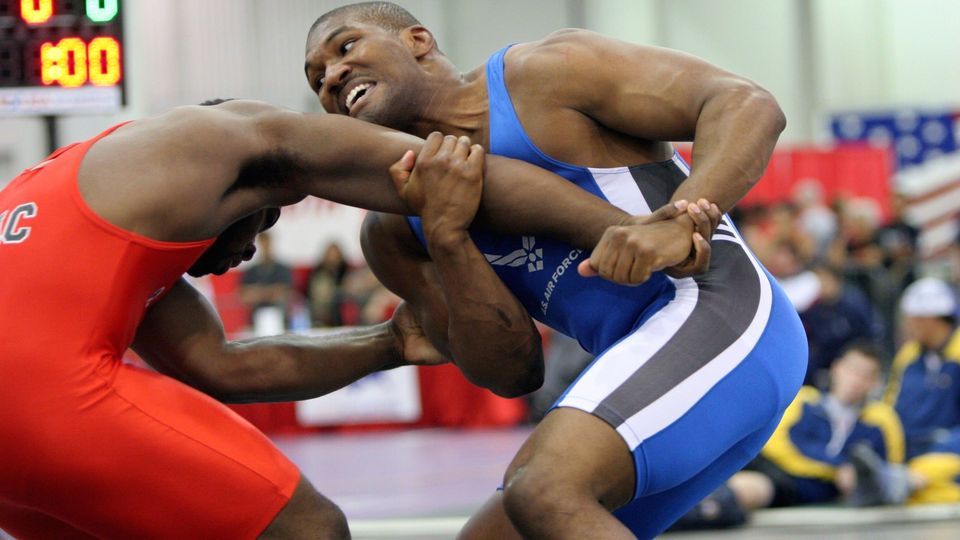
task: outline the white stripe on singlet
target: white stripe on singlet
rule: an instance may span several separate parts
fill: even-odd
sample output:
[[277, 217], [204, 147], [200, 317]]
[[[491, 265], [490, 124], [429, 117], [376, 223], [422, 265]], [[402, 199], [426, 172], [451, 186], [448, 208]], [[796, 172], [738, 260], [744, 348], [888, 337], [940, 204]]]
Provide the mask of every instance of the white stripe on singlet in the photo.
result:
[[[748, 250], [744, 249], [750, 262], [757, 273], [760, 287], [760, 297], [755, 316], [743, 334], [726, 349], [716, 357], [661, 397], [628, 419], [617, 430], [632, 449], [651, 436], [678, 420], [685, 412], [691, 408], [715, 385], [737, 367], [752, 351], [766, 328], [771, 313], [773, 297], [771, 285], [758, 261]], [[735, 231], [736, 237], [728, 240], [742, 245], [743, 241]], [[645, 324], [639, 334], [647, 328]]]
[[[637, 332], [625, 337], [623, 341], [611, 348], [603, 360], [607, 367], [602, 370], [587, 370], [575, 384], [576, 392], [564, 398], [557, 406], [569, 406], [592, 412], [598, 403], [615, 390], [638, 369], [672, 337], [690, 315], [697, 302], [699, 288], [692, 278], [675, 279], [669, 278], [676, 289], [676, 297], [644, 323], [644, 328], [652, 331], [640, 339]], [[628, 168], [613, 169], [590, 169], [591, 174], [606, 199], [612, 204], [634, 215], [650, 214], [651, 209], [638, 186], [636, 180]], [[623, 358], [618, 357], [623, 352]], [[616, 358], [609, 358], [611, 354]]]
[[645, 199], [632, 174], [627, 167], [607, 169], [588, 169], [606, 199], [612, 204], [632, 215], [646, 215], [651, 213], [651, 208]]
[[692, 286], [678, 287], [675, 298], [649, 318], [641, 327], [608, 349], [598, 361], [605, 363], [602, 369], [588, 369], [574, 385], [567, 396], [559, 402], [557, 406], [570, 406], [590, 412], [594, 411], [597, 405], [614, 392], [673, 338], [676, 333], [692, 314], [699, 295], [699, 289], [693, 279], [686, 279]]
[[[756, 345], [766, 326], [772, 305], [771, 285], [755, 258], [745, 247], [742, 239], [733, 227], [724, 223], [717, 228], [727, 234], [715, 235], [713, 239], [726, 241], [744, 246], [747, 257], [757, 273], [760, 283], [760, 297], [756, 314], [744, 332], [716, 357], [638, 412], [622, 422], [617, 429], [632, 450], [647, 438], [676, 421], [693, 406], [714, 386], [743, 361]], [[699, 286], [691, 277], [680, 280], [671, 279], [676, 288], [675, 298], [646, 321], [642, 327], [613, 346], [602, 355], [603, 369], [587, 370], [558, 404], [591, 412], [664, 347], [692, 315], [699, 299]], [[606, 198], [613, 204], [634, 214], [650, 212], [650, 208], [629, 169], [618, 171], [609, 169], [591, 170], [595, 180]], [[680, 170], [689, 174], [689, 169], [676, 154], [672, 159]]]

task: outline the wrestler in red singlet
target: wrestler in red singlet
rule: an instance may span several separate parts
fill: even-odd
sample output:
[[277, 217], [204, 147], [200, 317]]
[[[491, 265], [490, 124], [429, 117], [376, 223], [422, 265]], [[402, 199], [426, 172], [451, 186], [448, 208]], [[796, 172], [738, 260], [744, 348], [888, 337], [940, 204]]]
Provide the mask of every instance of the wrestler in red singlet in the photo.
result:
[[76, 182], [79, 166], [88, 149], [113, 129], [91, 140], [61, 149], [39, 165], [25, 171], [0, 193], [0, 447], [0, 527], [20, 538], [248, 538], [257, 536], [284, 506], [298, 484], [299, 472], [262, 434], [214, 399], [167, 377], [121, 363], [147, 307], [162, 296], [214, 240], [180, 243], [157, 241], [122, 230], [99, 217], [86, 205]]

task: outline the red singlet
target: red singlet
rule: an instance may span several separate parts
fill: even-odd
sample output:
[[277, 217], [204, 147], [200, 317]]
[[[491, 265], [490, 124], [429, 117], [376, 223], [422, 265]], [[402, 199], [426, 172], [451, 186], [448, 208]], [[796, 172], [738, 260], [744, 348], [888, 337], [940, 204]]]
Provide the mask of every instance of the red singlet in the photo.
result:
[[92, 139], [62, 149], [13, 180], [0, 194], [0, 529], [22, 538], [256, 538], [286, 504], [299, 481], [299, 472], [261, 433], [217, 401], [169, 377], [121, 363], [147, 307], [161, 298], [213, 241], [185, 243], [160, 242], [122, 230], [96, 215], [84, 202], [77, 184], [78, 167], [89, 148], [116, 127]]

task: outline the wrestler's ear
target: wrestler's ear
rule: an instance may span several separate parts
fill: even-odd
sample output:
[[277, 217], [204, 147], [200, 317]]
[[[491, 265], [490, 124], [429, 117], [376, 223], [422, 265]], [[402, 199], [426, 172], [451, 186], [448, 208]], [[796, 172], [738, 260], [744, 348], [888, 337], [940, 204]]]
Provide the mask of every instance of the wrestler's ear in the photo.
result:
[[426, 28], [419, 25], [415, 25], [402, 30], [400, 36], [411, 52], [417, 59], [422, 58], [432, 51], [436, 49], [436, 42], [431, 32]]

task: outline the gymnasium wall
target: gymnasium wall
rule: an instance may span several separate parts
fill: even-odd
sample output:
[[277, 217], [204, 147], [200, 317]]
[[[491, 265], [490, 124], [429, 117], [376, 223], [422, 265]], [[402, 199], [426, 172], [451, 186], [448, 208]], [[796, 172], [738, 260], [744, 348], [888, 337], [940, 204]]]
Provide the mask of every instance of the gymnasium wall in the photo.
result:
[[[955, 107], [960, 99], [960, 71], [953, 67], [960, 50], [953, 21], [960, 20], [960, 2], [943, 0], [545, 0], [399, 0], [435, 32], [444, 50], [464, 69], [482, 62], [488, 53], [509, 42], [533, 39], [564, 26], [585, 26], [620, 38], [684, 50], [759, 81], [777, 96], [791, 121], [782, 141], [800, 143], [826, 140], [826, 114], [837, 109], [921, 105]], [[318, 110], [302, 76], [301, 61], [305, 31], [319, 13], [347, 2], [324, 0], [126, 0], [128, 108], [119, 115], [69, 118], [60, 121], [62, 141], [87, 137], [120, 120], [154, 114], [172, 106], [219, 96], [256, 97], [300, 110]], [[0, 119], [0, 185], [46, 153], [42, 123], [34, 119]]]

